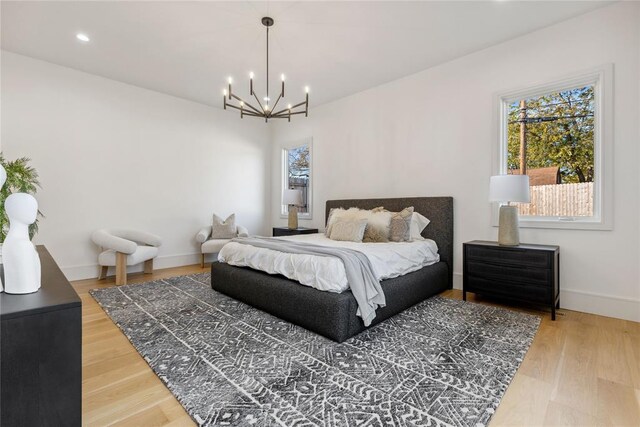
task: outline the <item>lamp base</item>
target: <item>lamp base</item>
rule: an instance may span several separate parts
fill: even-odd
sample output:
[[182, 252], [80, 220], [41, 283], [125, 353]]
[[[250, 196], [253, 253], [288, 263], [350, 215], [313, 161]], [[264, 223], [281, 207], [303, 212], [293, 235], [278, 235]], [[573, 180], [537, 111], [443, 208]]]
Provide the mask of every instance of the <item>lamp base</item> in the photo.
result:
[[516, 206], [504, 205], [500, 207], [499, 216], [499, 225], [498, 244], [505, 246], [516, 246], [520, 244], [519, 238], [518, 217], [518, 210]]
[[290, 205], [288, 209], [288, 228], [291, 229], [297, 229], [298, 227], [298, 210], [296, 206], [292, 205]]

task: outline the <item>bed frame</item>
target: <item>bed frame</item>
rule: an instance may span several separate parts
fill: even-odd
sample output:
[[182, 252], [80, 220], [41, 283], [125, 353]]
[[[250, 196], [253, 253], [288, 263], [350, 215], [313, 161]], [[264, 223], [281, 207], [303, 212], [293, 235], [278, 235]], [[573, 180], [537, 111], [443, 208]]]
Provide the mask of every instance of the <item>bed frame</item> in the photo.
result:
[[[350, 290], [338, 294], [304, 286], [281, 275], [273, 275], [260, 271], [214, 262], [211, 267], [211, 285], [213, 289], [338, 342], [342, 342], [366, 329], [361, 319], [356, 316], [357, 303]], [[414, 210], [424, 215], [431, 221], [422, 234], [425, 238], [433, 239], [439, 247], [440, 262], [403, 276], [382, 281], [381, 286], [385, 294], [387, 306], [377, 309], [372, 326], [432, 296], [452, 287], [453, 269], [453, 197], [418, 197], [413, 198], [330, 200], [326, 203], [326, 219], [331, 209], [336, 207], [370, 209], [381, 206], [391, 211], [399, 211], [408, 206], [414, 206]]]

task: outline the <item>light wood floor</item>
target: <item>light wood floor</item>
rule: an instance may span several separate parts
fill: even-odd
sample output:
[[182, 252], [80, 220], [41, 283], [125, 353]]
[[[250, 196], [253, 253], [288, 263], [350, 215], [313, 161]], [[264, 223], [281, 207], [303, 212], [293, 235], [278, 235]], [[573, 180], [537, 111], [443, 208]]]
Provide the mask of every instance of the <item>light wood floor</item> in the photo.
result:
[[[565, 310], [561, 310], [556, 322], [552, 322], [549, 315], [545, 315], [534, 341], [491, 422], [491, 426], [571, 425], [576, 426], [640, 426], [640, 323], [631, 322]], [[88, 426], [116, 425], [121, 426], [190, 426], [195, 425], [183, 408], [148, 366], [139, 354], [88, 293], [90, 289], [114, 286], [113, 277], [103, 281], [87, 280], [72, 283], [83, 301], [83, 423]], [[196, 265], [156, 271], [151, 275], [130, 276], [130, 283], [208, 271]], [[453, 290], [443, 293], [446, 297], [461, 299], [461, 291]], [[539, 314], [544, 313], [527, 309], [521, 310]]]

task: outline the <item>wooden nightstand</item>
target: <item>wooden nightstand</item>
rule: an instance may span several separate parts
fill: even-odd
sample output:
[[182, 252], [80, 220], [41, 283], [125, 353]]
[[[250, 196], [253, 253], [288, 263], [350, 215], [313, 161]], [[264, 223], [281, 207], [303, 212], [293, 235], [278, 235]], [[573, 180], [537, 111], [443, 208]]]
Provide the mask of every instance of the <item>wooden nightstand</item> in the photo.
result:
[[287, 227], [273, 227], [273, 237], [283, 236], [287, 236], [305, 234], [311, 234], [318, 233], [318, 228], [307, 228], [301, 227], [294, 229], [290, 229]]
[[500, 246], [497, 242], [481, 241], [471, 241], [463, 244], [463, 299], [466, 300], [466, 293], [471, 292], [489, 296], [550, 307], [552, 320], [555, 320], [555, 312], [559, 305], [559, 247], [550, 245], [522, 244], [518, 246]]

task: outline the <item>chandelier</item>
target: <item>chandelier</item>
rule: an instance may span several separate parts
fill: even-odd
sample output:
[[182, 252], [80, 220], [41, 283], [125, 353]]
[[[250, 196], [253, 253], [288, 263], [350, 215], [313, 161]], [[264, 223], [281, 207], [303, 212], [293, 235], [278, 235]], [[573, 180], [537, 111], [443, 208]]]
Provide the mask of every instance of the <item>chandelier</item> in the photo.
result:
[[309, 93], [309, 88], [305, 86], [305, 100], [294, 105], [290, 104], [280, 110], [276, 110], [278, 103], [285, 95], [285, 77], [283, 73], [281, 76], [281, 86], [279, 95], [272, 105], [269, 90], [269, 28], [274, 25], [274, 20], [269, 17], [263, 17], [261, 21], [266, 28], [266, 96], [263, 98], [264, 106], [254, 91], [253, 79], [254, 75], [251, 71], [249, 75], [250, 81], [250, 96], [253, 96], [257, 103], [257, 107], [244, 100], [232, 92], [232, 78], [229, 76], [228, 85], [228, 89], [223, 90], [223, 95], [224, 109], [232, 108], [240, 111], [241, 119], [245, 116], [264, 118], [266, 123], [270, 119], [278, 118], [291, 120], [291, 116], [302, 114], [308, 117]]

